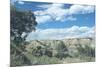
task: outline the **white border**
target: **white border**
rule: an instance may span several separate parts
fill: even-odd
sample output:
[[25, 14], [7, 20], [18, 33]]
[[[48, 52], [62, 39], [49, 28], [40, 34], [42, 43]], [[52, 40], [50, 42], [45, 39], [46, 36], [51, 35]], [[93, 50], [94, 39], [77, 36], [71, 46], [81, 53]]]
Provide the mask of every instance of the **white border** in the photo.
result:
[[10, 25], [9, 20], [10, 22], [10, 17], [9, 13], [10, 9], [9, 11], [10, 6], [9, 3], [10, 5], [9, 0], [3, 0], [1, 1], [0, 2], [0, 67], [9, 67], [9, 65], [10, 61], [9, 63], [10, 59], [9, 61], [10, 55], [10, 35], [9, 37], [10, 33], [9, 34], [10, 31]]
[[[9, 13], [10, 9], [9, 11], [10, 5], [9, 1], [11, 0], [1, 0], [0, 3], [0, 67], [10, 67], [9, 65], [10, 61], [9, 63], [10, 59], [10, 35], [9, 37], [10, 33], [9, 35], [10, 29], [10, 17], [9, 19], [10, 15]], [[99, 40], [100, 33], [100, 29], [99, 31], [100, 27], [100, 9], [99, 5], [100, 7], [99, 0], [32, 0], [35, 1], [40, 2], [38, 1], [45, 2], [43, 1], [48, 2], [64, 3], [79, 4], [96, 5], [96, 62], [77, 63], [64, 64], [50, 65], [38, 65], [37, 67], [52, 67], [50, 66], [54, 67], [58, 66], [59, 67], [99, 67], [100, 65], [99, 66], [100, 62], [100, 51], [99, 53], [100, 49], [100, 42], [99, 44], [100, 38]], [[22, 66], [25, 67], [34, 67], [36, 66]]]

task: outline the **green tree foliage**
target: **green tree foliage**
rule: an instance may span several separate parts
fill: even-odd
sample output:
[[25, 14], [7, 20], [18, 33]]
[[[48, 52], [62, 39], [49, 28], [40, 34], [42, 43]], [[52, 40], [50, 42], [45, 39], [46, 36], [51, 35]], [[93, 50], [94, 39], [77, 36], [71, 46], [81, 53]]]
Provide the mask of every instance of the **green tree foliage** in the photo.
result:
[[[10, 30], [11, 44], [11, 61], [12, 63], [11, 64], [15, 65], [13, 64], [17, 65], [30, 64], [30, 62], [29, 64], [30, 60], [28, 60], [26, 56], [24, 55], [26, 54], [23, 54], [25, 48], [25, 44], [24, 46], [26, 38], [31, 31], [35, 31], [35, 28], [37, 25], [36, 19], [33, 12], [29, 11], [24, 11], [16, 9], [17, 8], [13, 5], [11, 5], [10, 14]], [[23, 60], [20, 60], [21, 59]], [[26, 63], [27, 62], [29, 63]]]
[[[10, 17], [11, 21], [10, 19], [11, 28], [10, 26], [11, 30], [10, 28], [11, 31], [10, 31], [12, 39], [13, 40], [17, 42], [21, 41], [23, 39], [24, 41], [27, 36], [29, 32], [30, 33], [33, 29], [34, 31], [36, 26], [37, 26], [37, 22], [34, 20], [36, 19], [34, 15], [31, 11], [24, 11], [18, 10], [13, 6], [11, 6], [11, 11], [10, 9], [11, 14], [10, 12], [11, 16], [10, 15], [11, 19]], [[26, 34], [23, 38], [21, 37], [23, 33], [27, 33]]]

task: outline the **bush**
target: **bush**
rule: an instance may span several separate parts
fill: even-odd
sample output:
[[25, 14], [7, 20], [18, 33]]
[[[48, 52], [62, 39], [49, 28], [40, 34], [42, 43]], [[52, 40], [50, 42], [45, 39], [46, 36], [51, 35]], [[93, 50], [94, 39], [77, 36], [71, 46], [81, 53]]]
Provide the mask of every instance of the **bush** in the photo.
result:
[[95, 48], [93, 48], [88, 45], [84, 45], [84, 48], [83, 46], [79, 44], [79, 46], [77, 48], [80, 55], [86, 56], [95, 57]]
[[64, 41], [56, 41], [56, 44], [54, 44], [54, 53], [55, 51], [54, 56], [60, 59], [67, 58], [65, 57], [70, 56], [68, 54], [68, 50], [64, 43], [62, 42]]
[[45, 55], [49, 57], [52, 57], [52, 51], [50, 47], [47, 48], [46, 45], [44, 48], [40, 46], [38, 46], [32, 50], [32, 54], [35, 56], [41, 56]]
[[34, 56], [33, 57], [31, 63], [34, 65], [38, 65], [51, 64], [57, 64], [61, 62], [59, 62], [60, 60], [55, 57], [49, 57], [45, 55], [41, 56], [38, 57]]

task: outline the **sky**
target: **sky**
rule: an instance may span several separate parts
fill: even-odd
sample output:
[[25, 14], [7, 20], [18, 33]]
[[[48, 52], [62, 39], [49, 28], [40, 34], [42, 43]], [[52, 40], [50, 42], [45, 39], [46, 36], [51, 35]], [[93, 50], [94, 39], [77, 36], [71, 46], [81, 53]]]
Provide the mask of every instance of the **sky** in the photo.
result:
[[95, 6], [93, 5], [87, 5], [71, 4], [57, 3], [35, 2], [29, 2], [21, 1], [21, 0], [17, 2], [14, 2], [17, 0], [12, 0], [11, 3], [15, 4], [16, 8], [20, 10], [31, 10], [34, 14], [36, 18], [36, 20], [38, 24], [36, 28], [36, 31], [31, 32], [27, 38], [27, 41], [34, 40], [52, 40], [57, 39], [55, 40], [60, 39], [73, 38], [90, 37], [94, 37], [95, 35]]

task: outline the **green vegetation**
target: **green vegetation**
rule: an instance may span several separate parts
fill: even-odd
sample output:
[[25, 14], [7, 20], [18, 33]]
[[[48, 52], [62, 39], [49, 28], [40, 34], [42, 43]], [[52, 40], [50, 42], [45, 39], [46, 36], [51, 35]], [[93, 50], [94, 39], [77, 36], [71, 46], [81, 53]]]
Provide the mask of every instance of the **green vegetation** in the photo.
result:
[[85, 56], [95, 57], [95, 48], [93, 48], [88, 45], [84, 45], [84, 48], [83, 46], [79, 44], [79, 46], [77, 48], [79, 52], [80, 55]]
[[[25, 42], [26, 38], [31, 31], [34, 30], [35, 32], [35, 27], [37, 26], [37, 22], [35, 21], [35, 17], [33, 13], [30, 11], [23, 11], [16, 9], [17, 8], [13, 5], [11, 5], [10, 14], [10, 20], [11, 18], [10, 23], [10, 38], [11, 36], [10, 40], [11, 44], [10, 43], [11, 47], [11, 53], [10, 51], [11, 57], [10, 55], [11, 59], [10, 57], [11, 61], [11, 67], [18, 66], [16, 65], [21, 65], [25, 64], [26, 65], [30, 65], [31, 63], [27, 56], [24, 54], [25, 50], [25, 45], [28, 43]], [[24, 35], [24, 36], [21, 35], [25, 34]]]
[[37, 57], [36, 56], [32, 57], [32, 61], [33, 59], [32, 64], [34, 65], [38, 65], [51, 64], [56, 64], [60, 63], [60, 60], [58, 58], [54, 57], [49, 57], [45, 55]]
[[[49, 40], [47, 41], [33, 41], [32, 43], [30, 42], [27, 44], [25, 48], [26, 48], [23, 54], [24, 54], [25, 58], [26, 57], [28, 58], [24, 60], [23, 59], [19, 59], [21, 60], [19, 61], [16, 60], [17, 63], [15, 63], [19, 66], [26, 65], [39, 65], [50, 64], [54, 64], [67, 63], [71, 63], [86, 62], [94, 62], [95, 60], [95, 51], [94, 47], [91, 47], [91, 44], [86, 45], [82, 44], [73, 45], [69, 44], [71, 45], [68, 47], [68, 43], [67, 45], [63, 40], [55, 40], [49, 41]], [[76, 52], [71, 52], [70, 50], [75, 51], [76, 49]], [[19, 48], [15, 48], [18, 49], [19, 51]], [[24, 62], [24, 63], [22, 62], [23, 60]], [[51, 45], [50, 43], [51, 41]], [[71, 47], [73, 48], [70, 48]]]

